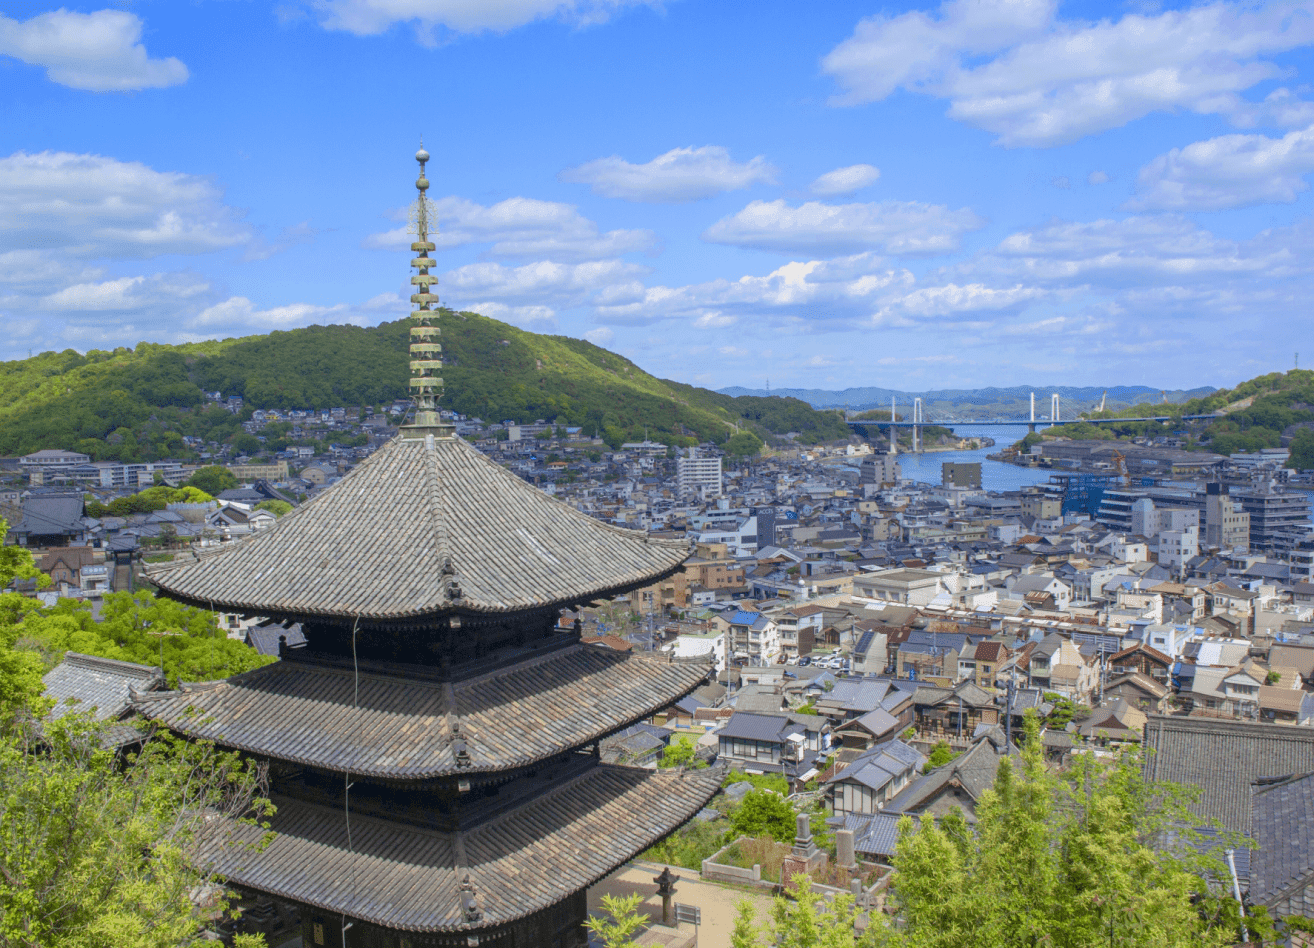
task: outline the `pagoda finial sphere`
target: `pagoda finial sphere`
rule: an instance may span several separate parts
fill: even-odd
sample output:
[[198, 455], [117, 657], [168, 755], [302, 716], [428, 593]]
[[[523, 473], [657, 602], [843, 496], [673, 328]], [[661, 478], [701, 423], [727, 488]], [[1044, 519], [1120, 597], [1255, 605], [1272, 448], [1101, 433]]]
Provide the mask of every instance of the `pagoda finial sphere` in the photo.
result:
[[422, 163], [428, 161], [430, 157], [429, 154], [422, 146], [415, 156], [417, 161]]
[[423, 175], [417, 179], [416, 184], [417, 189], [421, 191], [427, 190], [429, 186], [428, 180]]

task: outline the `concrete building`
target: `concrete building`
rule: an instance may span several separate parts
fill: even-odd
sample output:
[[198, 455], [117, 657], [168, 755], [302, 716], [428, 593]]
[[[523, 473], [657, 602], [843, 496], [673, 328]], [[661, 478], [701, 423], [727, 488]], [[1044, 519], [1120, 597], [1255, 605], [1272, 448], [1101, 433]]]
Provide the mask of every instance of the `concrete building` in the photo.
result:
[[677, 486], [680, 492], [700, 493], [706, 497], [719, 497], [723, 492], [722, 469], [722, 459], [718, 457], [697, 457], [697, 449], [690, 449], [690, 456], [677, 459]]
[[1205, 546], [1228, 550], [1249, 551], [1250, 517], [1229, 495], [1227, 486], [1214, 482], [1206, 485], [1205, 506]]
[[1199, 532], [1197, 526], [1193, 525], [1183, 530], [1161, 530], [1156, 538], [1157, 548], [1157, 560], [1160, 565], [1179, 575], [1184, 571], [1186, 563], [1199, 554]]
[[884, 454], [874, 454], [864, 458], [860, 468], [859, 477], [859, 484], [874, 486], [898, 484], [901, 479], [901, 469], [895, 454], [891, 453]]
[[980, 462], [964, 463], [944, 462], [942, 466], [942, 486], [981, 490], [982, 482], [982, 466]]
[[268, 480], [286, 480], [289, 475], [287, 460], [280, 460], [269, 464], [239, 464], [231, 465], [227, 468], [239, 482], [250, 482], [263, 479]]
[[1055, 520], [1062, 517], [1062, 497], [1048, 492], [1038, 491], [1030, 491], [1023, 493], [1021, 499], [1021, 508], [1023, 515], [1038, 520]]
[[898, 603], [905, 605], [925, 606], [942, 591], [948, 591], [945, 586], [945, 574], [930, 570], [903, 568], [853, 576], [853, 594], [859, 597]]

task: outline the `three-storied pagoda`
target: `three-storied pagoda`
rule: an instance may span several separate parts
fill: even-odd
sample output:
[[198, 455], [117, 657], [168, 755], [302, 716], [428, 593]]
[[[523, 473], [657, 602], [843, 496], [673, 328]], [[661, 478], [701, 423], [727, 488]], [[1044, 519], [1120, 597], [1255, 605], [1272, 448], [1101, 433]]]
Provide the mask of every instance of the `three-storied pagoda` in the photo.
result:
[[[424, 167], [429, 155], [421, 149], [415, 224], [411, 385], [418, 404], [414, 422], [331, 489], [258, 535], [153, 571], [152, 578], [164, 595], [194, 605], [300, 623], [308, 646], [282, 650], [280, 662], [230, 679], [137, 697], [136, 708], [184, 735], [205, 739], [270, 761], [273, 841], [258, 851], [231, 847], [214, 854], [214, 869], [234, 884], [292, 903], [301, 909], [304, 945], [397, 947], [477, 944], [522, 948], [584, 944], [585, 888], [688, 820], [716, 792], [718, 771], [660, 772], [600, 763], [599, 741], [687, 695], [705, 680], [709, 669], [581, 644], [578, 629], [559, 629], [561, 610], [646, 585], [674, 572], [688, 555], [685, 546], [603, 524], [535, 489], [468, 446], [438, 414], [440, 352]], [[256, 839], [256, 830], [236, 826], [238, 839]]]

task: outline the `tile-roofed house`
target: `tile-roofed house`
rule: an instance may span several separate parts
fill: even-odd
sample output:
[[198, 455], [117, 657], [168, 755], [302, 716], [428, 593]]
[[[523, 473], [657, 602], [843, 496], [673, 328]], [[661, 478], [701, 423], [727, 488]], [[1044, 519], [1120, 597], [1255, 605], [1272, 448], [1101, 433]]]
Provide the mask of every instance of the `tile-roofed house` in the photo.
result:
[[1168, 712], [1172, 689], [1167, 685], [1136, 671], [1111, 678], [1104, 687], [1103, 692], [1105, 701], [1121, 699], [1149, 714], [1163, 714]]
[[56, 701], [51, 716], [60, 716], [71, 711], [79, 712], [92, 711], [95, 720], [116, 721], [127, 717], [132, 711], [133, 692], [150, 692], [164, 686], [165, 682], [159, 668], [67, 651], [61, 662], [43, 676], [45, 696]]
[[1250, 853], [1249, 898], [1252, 904], [1266, 906], [1273, 917], [1314, 916], [1314, 772], [1261, 778], [1250, 786], [1250, 820], [1249, 833], [1257, 848]]
[[993, 786], [1001, 757], [1013, 755], [1017, 752], [993, 735], [978, 740], [966, 751], [948, 763], [925, 774], [908, 785], [885, 806], [884, 812], [893, 815], [931, 815], [939, 819], [955, 806], [961, 809], [968, 822], [975, 822], [975, 804], [983, 792]]
[[1145, 745], [1148, 753], [1144, 767], [1149, 780], [1164, 780], [1201, 788], [1202, 796], [1191, 808], [1201, 817], [1218, 820], [1228, 829], [1244, 833], [1250, 829], [1250, 784], [1262, 777], [1314, 771], [1314, 729], [1208, 718], [1152, 716], [1145, 727]]
[[854, 832], [854, 852], [871, 861], [889, 865], [896, 853], [898, 838], [898, 825], [902, 814], [876, 813], [867, 815], [855, 814], [848, 814], [843, 817], [843, 828]]
[[790, 713], [764, 714], [736, 711], [717, 733], [719, 744], [719, 757], [721, 761], [750, 772], [784, 774], [788, 777], [796, 777], [813, 767], [828, 742], [829, 724], [823, 717]]
[[69, 494], [33, 494], [23, 502], [21, 521], [10, 525], [10, 532], [20, 546], [40, 547], [81, 545], [86, 542], [88, 527], [84, 515], [85, 502], [82, 493]]
[[868, 814], [877, 812], [919, 773], [926, 763], [925, 756], [900, 740], [894, 739], [876, 745], [851, 762], [847, 767], [831, 776], [825, 783], [825, 799], [827, 810], [837, 815], [856, 813]]

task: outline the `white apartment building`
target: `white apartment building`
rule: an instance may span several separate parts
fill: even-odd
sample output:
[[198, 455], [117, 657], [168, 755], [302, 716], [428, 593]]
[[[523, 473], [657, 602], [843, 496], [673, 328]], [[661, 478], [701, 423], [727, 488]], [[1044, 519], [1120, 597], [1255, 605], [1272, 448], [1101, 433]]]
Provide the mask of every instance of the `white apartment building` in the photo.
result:
[[720, 497], [723, 491], [722, 480], [722, 459], [718, 457], [698, 457], [695, 449], [691, 449], [691, 456], [678, 458], [676, 463], [677, 469], [677, 487], [682, 492], [699, 492], [705, 497]]
[[1197, 526], [1191, 526], [1184, 530], [1164, 530], [1159, 533], [1157, 540], [1158, 564], [1180, 574], [1188, 561], [1199, 554], [1199, 532]]

